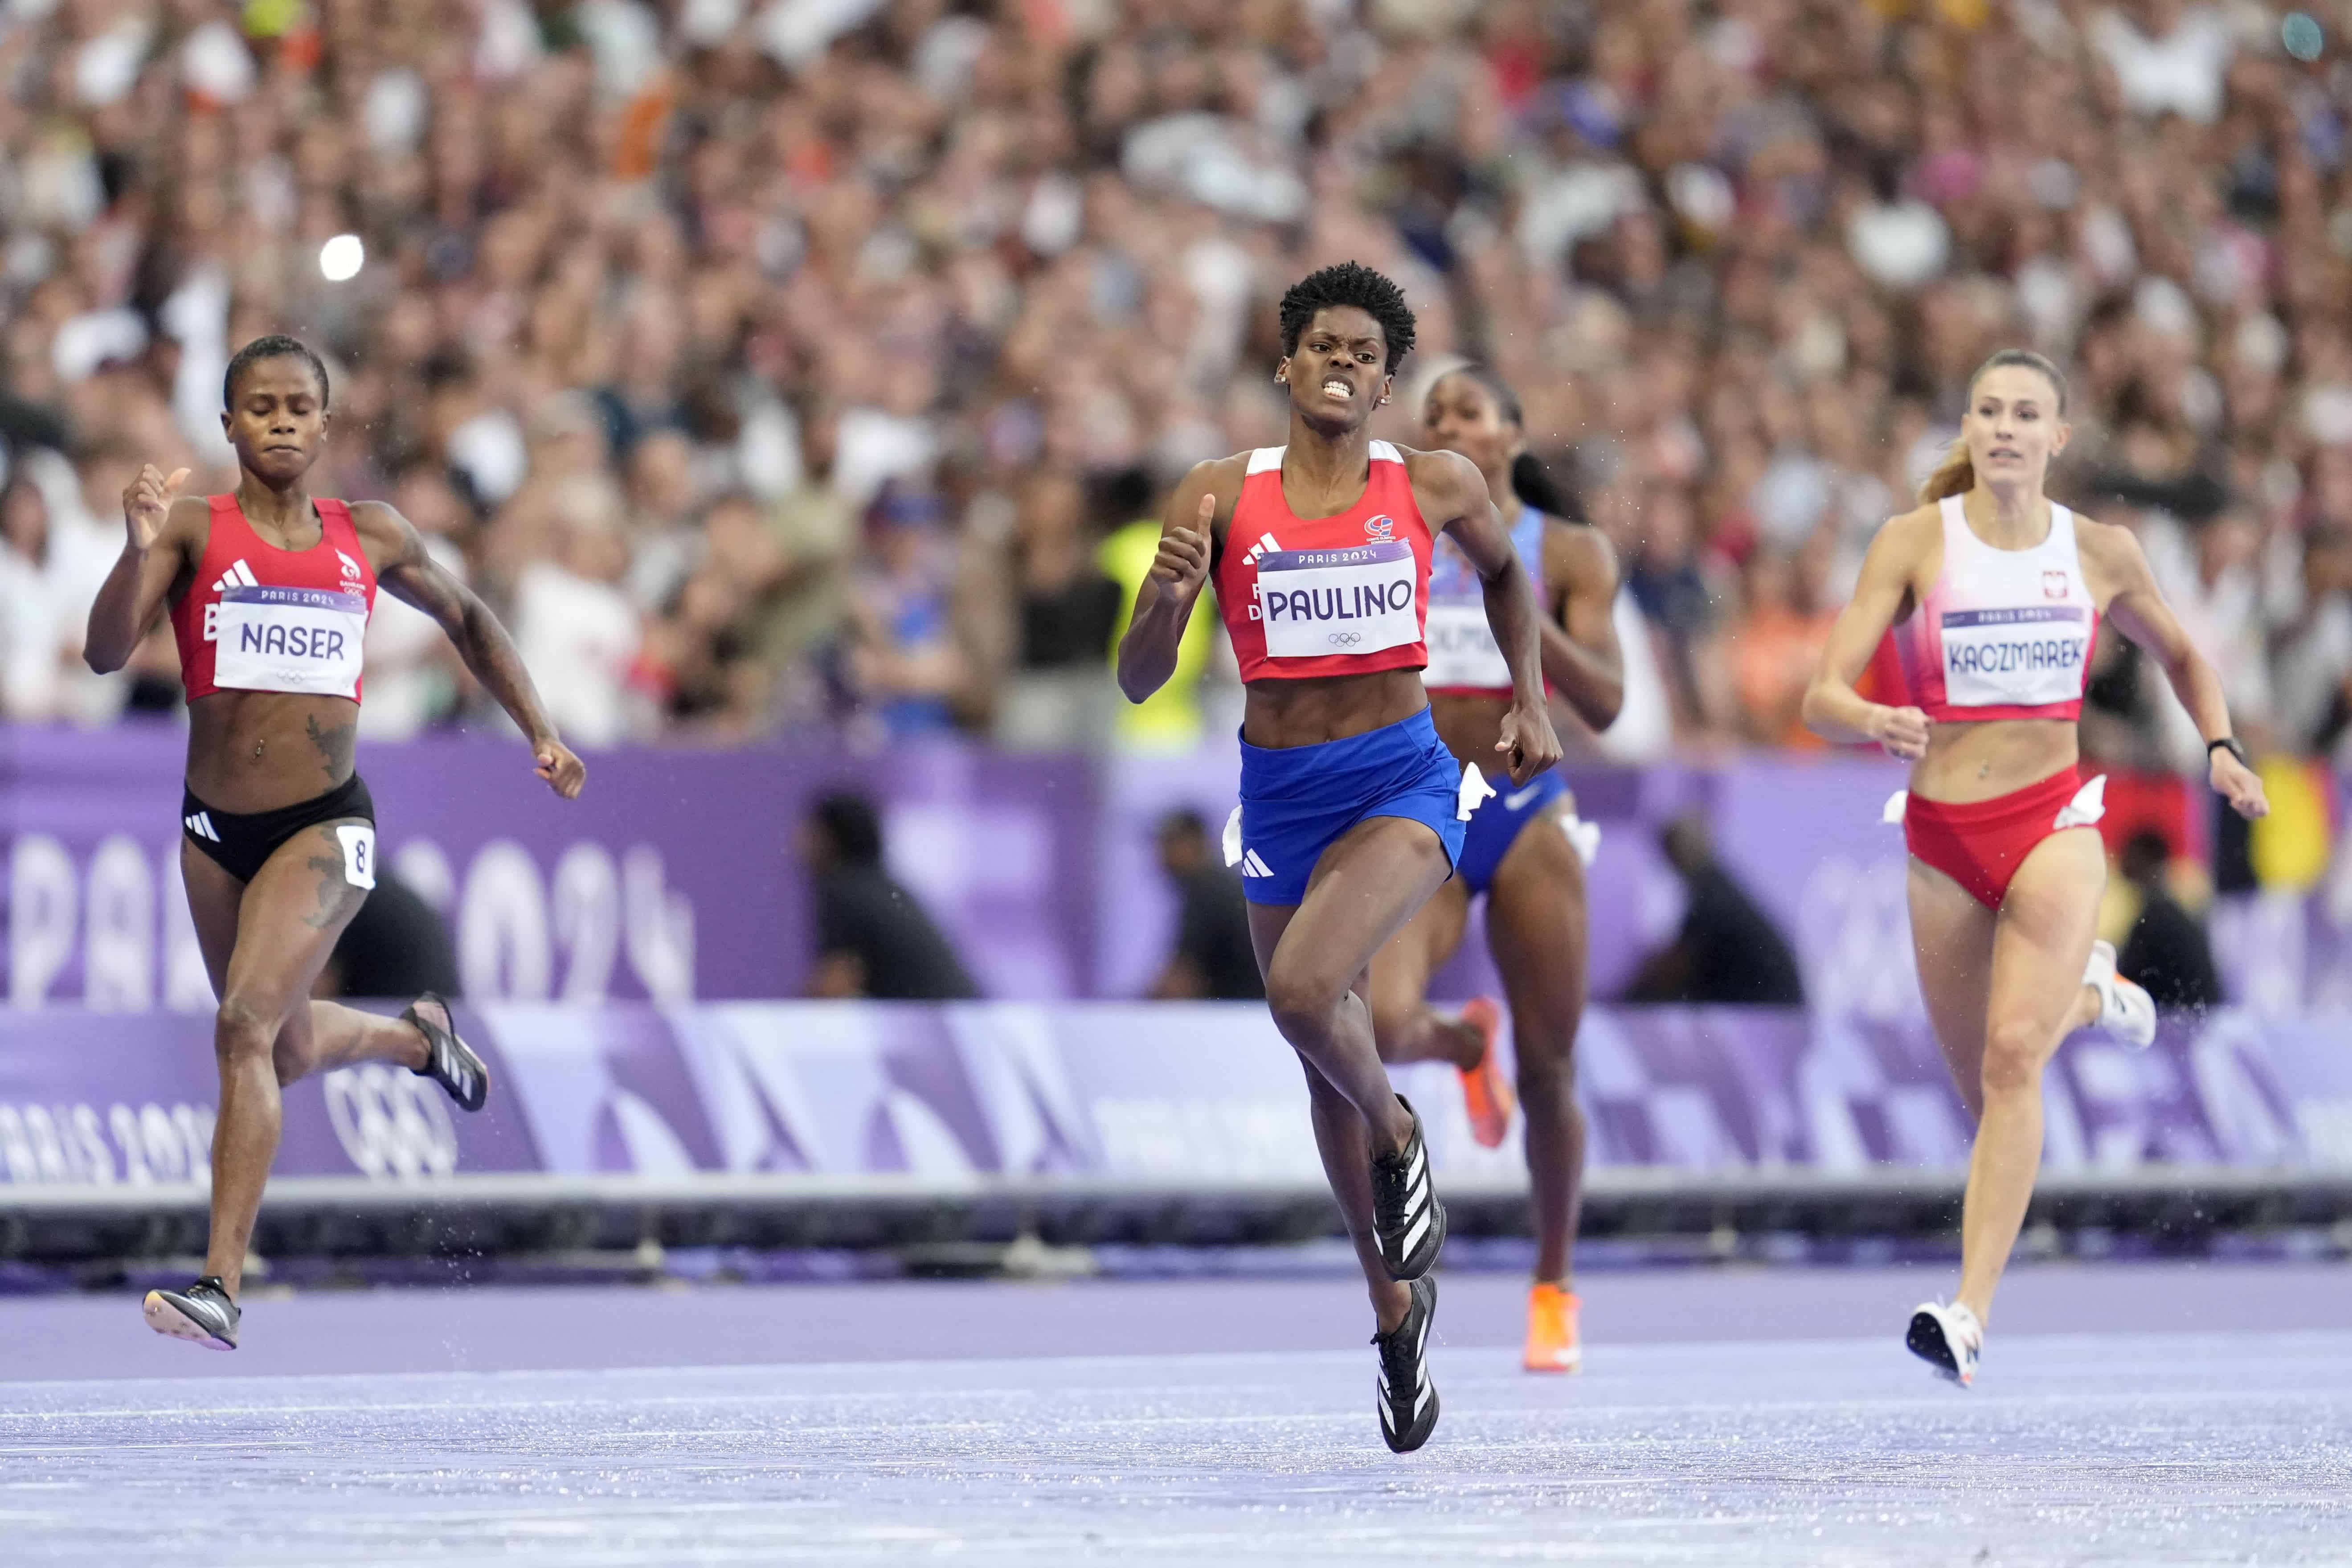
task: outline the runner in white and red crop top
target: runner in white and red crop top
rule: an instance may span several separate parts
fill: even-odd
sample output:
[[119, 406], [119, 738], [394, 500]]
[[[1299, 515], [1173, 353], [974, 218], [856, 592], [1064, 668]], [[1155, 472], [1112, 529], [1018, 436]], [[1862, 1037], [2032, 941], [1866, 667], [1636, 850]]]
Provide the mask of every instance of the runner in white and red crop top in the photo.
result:
[[186, 1289], [150, 1291], [144, 1314], [156, 1331], [226, 1350], [236, 1343], [241, 1268], [278, 1136], [281, 1086], [313, 1071], [366, 1060], [395, 1062], [436, 1080], [465, 1110], [479, 1110], [488, 1088], [487, 1067], [457, 1036], [448, 1004], [428, 993], [397, 1020], [310, 997], [313, 983], [376, 879], [374, 807], [352, 763], [365, 631], [379, 585], [436, 618], [482, 683], [530, 740], [537, 773], [562, 798], [579, 795], [585, 769], [558, 737], [506, 632], [477, 597], [432, 560], [415, 530], [389, 506], [311, 497], [304, 481], [327, 440], [330, 388], [323, 363], [296, 339], [269, 336], [244, 346], [227, 368], [223, 427], [241, 467], [234, 493], [179, 498], [187, 472], [144, 468], [125, 494], [126, 546], [89, 610], [85, 655], [95, 670], [116, 670], [167, 614], [175, 632], [190, 715], [181, 861], [191, 915], [219, 1005], [215, 1031], [221, 1091], [213, 1152], [207, 1273]]
[[1158, 557], [1118, 649], [1119, 683], [1139, 702], [1169, 677], [1185, 623], [1211, 578], [1246, 683], [1240, 808], [1227, 831], [1227, 858], [1239, 865], [1271, 1011], [1307, 1068], [1318, 1147], [1364, 1268], [1380, 1334], [1382, 1436], [1400, 1453], [1424, 1443], [1438, 1414], [1423, 1358], [1435, 1285], [1427, 1276], [1445, 1234], [1418, 1121], [1390, 1087], [1357, 984], [1378, 949], [1452, 873], [1471, 807], [1486, 786], [1452, 757], [1434, 731], [1420, 677], [1432, 536], [1450, 534], [1476, 570], [1513, 693], [1487, 756], [1523, 787], [1560, 757], [1542, 689], [1538, 606], [1477, 466], [1451, 452], [1417, 452], [1370, 438], [1370, 422], [1413, 342], [1413, 315], [1392, 281], [1353, 262], [1313, 273], [1285, 294], [1279, 313], [1285, 354], [1274, 375], [1289, 392], [1287, 444], [1198, 465], [1174, 492]]
[[[1993, 1295], [2027, 1209], [2042, 1146], [2042, 1072], [2067, 1033], [2096, 1025], [2126, 1045], [2147, 1046], [2157, 1025], [2147, 993], [2116, 973], [2114, 948], [2094, 938], [2107, 867], [2096, 824], [2104, 780], [2079, 780], [2076, 721], [2100, 617], [2152, 655], [2208, 741], [2210, 785], [2244, 817], [2266, 813], [2263, 787], [2233, 737], [2218, 675], [2180, 628], [2129, 531], [2080, 518], [2045, 497], [2046, 468], [2066, 442], [2064, 377], [2041, 354], [2013, 349], [1995, 354], [1970, 379], [1959, 439], [1922, 490], [1923, 506], [1887, 523], [1871, 545], [1853, 599], [1838, 618], [1805, 703], [1806, 722], [1831, 740], [1874, 742], [1913, 763], [1909, 791], [1895, 798], [1911, 856], [1908, 911], [1920, 984], [1941, 1048], [1979, 1131], [1964, 1202], [1962, 1272], [1954, 1301], [1924, 1303], [1913, 1315], [1906, 1343], [1948, 1378], [1972, 1381]], [[1864, 700], [1853, 684], [1892, 626], [1917, 706], [1890, 707]]]

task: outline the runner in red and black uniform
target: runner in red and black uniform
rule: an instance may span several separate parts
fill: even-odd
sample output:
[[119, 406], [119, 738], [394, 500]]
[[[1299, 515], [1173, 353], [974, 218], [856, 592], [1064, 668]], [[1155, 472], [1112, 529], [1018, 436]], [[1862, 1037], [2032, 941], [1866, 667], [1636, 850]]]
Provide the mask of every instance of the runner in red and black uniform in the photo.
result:
[[395, 1020], [309, 998], [312, 983], [376, 879], [373, 806], [353, 763], [363, 636], [378, 584], [434, 616], [530, 742], [539, 775], [567, 800], [581, 793], [584, 766], [559, 740], [504, 629], [479, 600], [431, 560], [414, 528], [388, 505], [310, 497], [303, 482], [327, 437], [329, 389], [324, 364], [298, 340], [272, 335], [246, 345], [226, 371], [223, 426], [242, 467], [235, 494], [180, 499], [186, 470], [164, 476], [148, 465], [125, 493], [127, 545], [89, 611], [86, 658], [101, 673], [118, 669], [168, 610], [175, 631], [191, 718], [181, 857], [189, 905], [218, 1003], [215, 1030], [221, 1093], [212, 1155], [211, 1224], [205, 1274], [186, 1289], [150, 1291], [143, 1310], [156, 1331], [226, 1351], [237, 1344], [241, 1268], [280, 1132], [280, 1087], [314, 1071], [372, 1059], [397, 1063], [436, 1079], [465, 1110], [479, 1110], [489, 1088], [485, 1065], [455, 1034], [446, 1003], [428, 994]]
[[1227, 858], [1239, 865], [1272, 1016], [1304, 1063], [1318, 1149], [1370, 1287], [1381, 1363], [1379, 1413], [1388, 1446], [1402, 1453], [1425, 1443], [1439, 1412], [1424, 1358], [1436, 1288], [1429, 1274], [1445, 1234], [1417, 1118], [1392, 1089], [1378, 1056], [1364, 993], [1371, 958], [1454, 871], [1472, 808], [1493, 790], [1439, 740], [1421, 679], [1433, 534], [1449, 534], [1475, 570], [1512, 692], [1489, 757], [1520, 787], [1551, 770], [1561, 755], [1543, 693], [1537, 599], [1476, 464], [1454, 453], [1412, 451], [1370, 439], [1367, 426], [1414, 340], [1414, 317], [1392, 281], [1353, 262], [1315, 272], [1285, 294], [1279, 311], [1290, 407], [1288, 444], [1196, 465], [1172, 498], [1157, 558], [1118, 652], [1120, 686], [1139, 702], [1167, 679], [1199, 590], [1212, 575], [1246, 687], [1240, 806], [1227, 830]]

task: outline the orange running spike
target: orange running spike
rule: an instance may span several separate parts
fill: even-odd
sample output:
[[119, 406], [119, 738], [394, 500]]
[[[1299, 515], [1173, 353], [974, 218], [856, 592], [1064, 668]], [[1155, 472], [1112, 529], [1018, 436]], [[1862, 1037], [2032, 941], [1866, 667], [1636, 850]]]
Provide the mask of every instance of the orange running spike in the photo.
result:
[[1501, 1072], [1496, 1048], [1501, 1027], [1501, 1012], [1493, 999], [1479, 996], [1462, 1007], [1460, 1018], [1480, 1029], [1486, 1040], [1482, 1057], [1475, 1068], [1460, 1071], [1468, 1118], [1475, 1140], [1481, 1147], [1495, 1148], [1502, 1144], [1516, 1108], [1516, 1091]]
[[1528, 1372], [1573, 1373], [1580, 1371], [1581, 1354], [1579, 1318], [1580, 1300], [1574, 1293], [1549, 1282], [1533, 1285], [1529, 1299], [1528, 1325], [1523, 1365]]

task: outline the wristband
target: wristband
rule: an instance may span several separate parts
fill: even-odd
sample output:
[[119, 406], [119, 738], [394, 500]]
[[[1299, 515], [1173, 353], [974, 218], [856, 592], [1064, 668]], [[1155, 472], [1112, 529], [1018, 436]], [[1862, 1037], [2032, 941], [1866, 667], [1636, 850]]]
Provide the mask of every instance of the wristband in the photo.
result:
[[2252, 769], [2251, 760], [2242, 742], [2232, 735], [2209, 742], [2207, 749], [2210, 763], [2213, 751], [2225, 749], [2243, 766]]

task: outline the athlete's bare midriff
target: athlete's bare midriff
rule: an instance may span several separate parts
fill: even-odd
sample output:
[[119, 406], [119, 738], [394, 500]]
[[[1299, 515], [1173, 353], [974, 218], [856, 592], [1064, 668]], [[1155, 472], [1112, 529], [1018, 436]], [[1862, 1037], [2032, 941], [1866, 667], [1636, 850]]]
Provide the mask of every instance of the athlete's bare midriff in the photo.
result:
[[1353, 737], [1403, 721], [1430, 704], [1415, 668], [1402, 668], [1364, 674], [1256, 680], [1246, 686], [1243, 740], [1262, 749], [1288, 749]]
[[2013, 719], [1979, 721], [1940, 721], [1930, 728], [1927, 752], [1913, 764], [1909, 788], [1921, 798], [1957, 805], [1986, 801], [2023, 789], [2079, 762], [2077, 722], [2069, 719]]
[[352, 774], [359, 703], [341, 697], [248, 690], [215, 690], [191, 702], [186, 787], [208, 806], [236, 814], [264, 812], [299, 804], [338, 787]]
[[1431, 693], [1429, 700], [1433, 721], [1440, 738], [1457, 761], [1479, 765], [1483, 773], [1492, 775], [1499, 771], [1500, 754], [1494, 750], [1503, 719], [1509, 710], [1508, 699], [1479, 693]]

